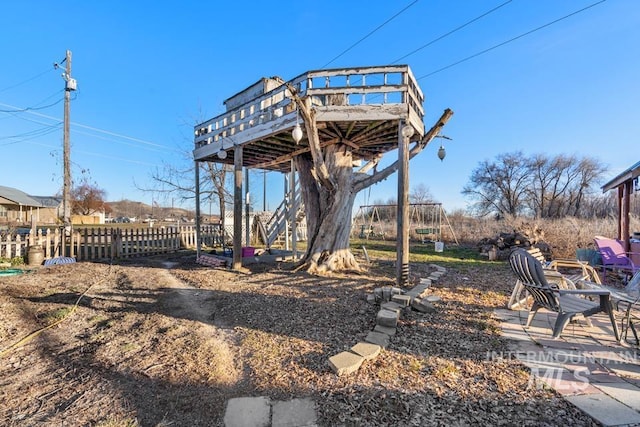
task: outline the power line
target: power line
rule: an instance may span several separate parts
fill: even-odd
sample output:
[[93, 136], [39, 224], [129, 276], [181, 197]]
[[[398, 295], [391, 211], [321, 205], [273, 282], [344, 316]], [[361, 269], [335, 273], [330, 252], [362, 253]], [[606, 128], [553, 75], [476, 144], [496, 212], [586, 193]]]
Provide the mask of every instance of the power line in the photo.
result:
[[513, 0], [509, 0], [475, 18], [463, 24], [427, 43], [414, 50], [392, 62], [391, 64], [395, 64], [404, 59], [433, 44], [454, 33], [473, 23], [499, 9], [511, 2]]
[[[75, 130], [74, 133], [79, 134], [86, 135], [91, 137], [113, 142], [120, 144], [131, 146], [136, 146], [136, 144], [124, 141], [120, 141], [115, 139], [100, 135], [82, 131], [78, 130]], [[166, 152], [166, 148], [162, 149], [143, 146], [141, 146], [142, 149], [151, 151], [156, 152], [162, 152], [162, 153]]]
[[[19, 113], [33, 111], [43, 110], [59, 104], [63, 100], [62, 98], [57, 101], [53, 103], [44, 106], [38, 107], [32, 106], [34, 107], [28, 107], [20, 109], [6, 110], [0, 109], [0, 112], [5, 113]], [[0, 103], [0, 105], [6, 105], [1, 103]]]
[[[140, 144], [152, 146], [167, 149], [166, 146], [141, 139], [133, 137], [90, 126], [75, 122], [72, 122], [73, 125], [83, 128], [113, 136], [120, 138], [125, 139], [136, 142]], [[40, 113], [29, 110], [30, 111], [25, 111], [26, 113], [44, 118], [50, 120], [58, 121], [61, 120], [55, 117]], [[24, 110], [18, 107], [0, 102], [1, 107], [2, 106], [19, 110]], [[20, 117], [22, 119], [29, 120], [23, 117]], [[7, 113], [12, 115], [12, 112]]]
[[54, 132], [58, 131], [60, 126], [57, 126], [48, 128], [43, 128], [26, 133], [21, 136], [20, 135], [14, 136], [4, 137], [0, 138], [1, 139], [9, 139], [18, 138], [22, 137], [23, 138], [16, 141], [7, 142], [0, 145], [1, 146], [6, 146], [21, 143], [47, 135]]
[[521, 34], [517, 36], [498, 44], [477, 53], [464, 58], [451, 64], [419, 77], [415, 80], [420, 80], [426, 78], [474, 58], [482, 55], [507, 44], [545, 28], [570, 17], [587, 10], [600, 4], [605, 2], [607, 0], [601, 0], [555, 20], [536, 28]]
[[343, 51], [324, 65], [320, 68], [324, 68], [342, 56], [356, 46], [376, 32], [412, 6], [420, 0], [414, 0], [414, 1], [401, 10], [397, 13], [388, 19], [366, 35], [356, 42]]
[[54, 70], [56, 68], [51, 68], [34, 76], [16, 84], [0, 89], [0, 93], [4, 92], [27, 83], [36, 79]]

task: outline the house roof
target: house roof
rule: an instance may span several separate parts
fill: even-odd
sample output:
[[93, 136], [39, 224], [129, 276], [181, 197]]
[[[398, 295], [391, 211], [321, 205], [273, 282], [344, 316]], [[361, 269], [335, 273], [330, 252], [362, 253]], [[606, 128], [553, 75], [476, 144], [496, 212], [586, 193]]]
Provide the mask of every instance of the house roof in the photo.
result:
[[61, 197], [49, 196], [38, 196], [30, 195], [29, 197], [39, 202], [40, 202], [43, 207], [52, 208], [57, 208], [62, 203], [62, 199]]
[[43, 204], [21, 191], [12, 187], [0, 186], [0, 197], [6, 199], [19, 205], [34, 207], [43, 207]]
[[603, 192], [606, 192], [617, 187], [626, 182], [640, 176], [640, 161], [621, 173], [605, 184], [602, 187]]

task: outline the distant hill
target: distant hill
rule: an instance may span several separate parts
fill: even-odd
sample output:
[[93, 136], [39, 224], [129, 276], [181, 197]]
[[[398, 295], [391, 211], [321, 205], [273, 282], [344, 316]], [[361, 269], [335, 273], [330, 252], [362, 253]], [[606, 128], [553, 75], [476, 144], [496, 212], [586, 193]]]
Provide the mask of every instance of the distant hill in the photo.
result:
[[107, 205], [111, 208], [111, 212], [110, 216], [114, 218], [121, 217], [136, 218], [139, 220], [152, 217], [158, 219], [172, 218], [177, 219], [185, 218], [190, 220], [195, 217], [194, 211], [181, 208], [162, 207], [155, 205], [154, 207], [143, 202], [125, 200], [111, 202], [107, 202]]

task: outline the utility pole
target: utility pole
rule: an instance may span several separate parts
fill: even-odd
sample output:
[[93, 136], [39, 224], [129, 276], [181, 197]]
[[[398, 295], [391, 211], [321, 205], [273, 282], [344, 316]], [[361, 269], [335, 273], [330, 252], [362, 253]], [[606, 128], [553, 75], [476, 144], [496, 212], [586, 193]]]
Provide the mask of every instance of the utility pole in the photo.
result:
[[65, 62], [65, 72], [61, 75], [65, 81], [64, 106], [63, 145], [63, 172], [64, 176], [63, 187], [63, 222], [66, 234], [70, 236], [72, 227], [71, 220], [71, 182], [70, 159], [70, 142], [69, 138], [70, 130], [70, 92], [77, 90], [77, 85], [76, 80], [71, 77], [72, 53], [67, 49], [65, 58], [63, 62]]

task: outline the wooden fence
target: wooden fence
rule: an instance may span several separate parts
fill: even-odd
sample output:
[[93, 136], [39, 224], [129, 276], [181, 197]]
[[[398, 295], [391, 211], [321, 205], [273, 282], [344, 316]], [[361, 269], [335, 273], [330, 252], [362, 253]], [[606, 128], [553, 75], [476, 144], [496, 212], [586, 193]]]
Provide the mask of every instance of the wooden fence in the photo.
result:
[[[48, 259], [63, 256], [75, 257], [78, 261], [123, 258], [152, 255], [174, 252], [180, 249], [196, 248], [196, 230], [194, 226], [174, 226], [172, 227], [142, 228], [94, 228], [74, 229], [70, 236], [64, 236], [63, 230], [59, 228], [49, 229], [38, 229], [36, 235], [19, 236], [19, 234], [0, 236], [0, 258], [11, 258], [25, 256], [30, 246], [39, 245], [44, 249], [44, 259]], [[206, 225], [201, 227], [201, 243], [211, 246], [221, 244], [222, 238], [220, 227], [213, 225]]]

